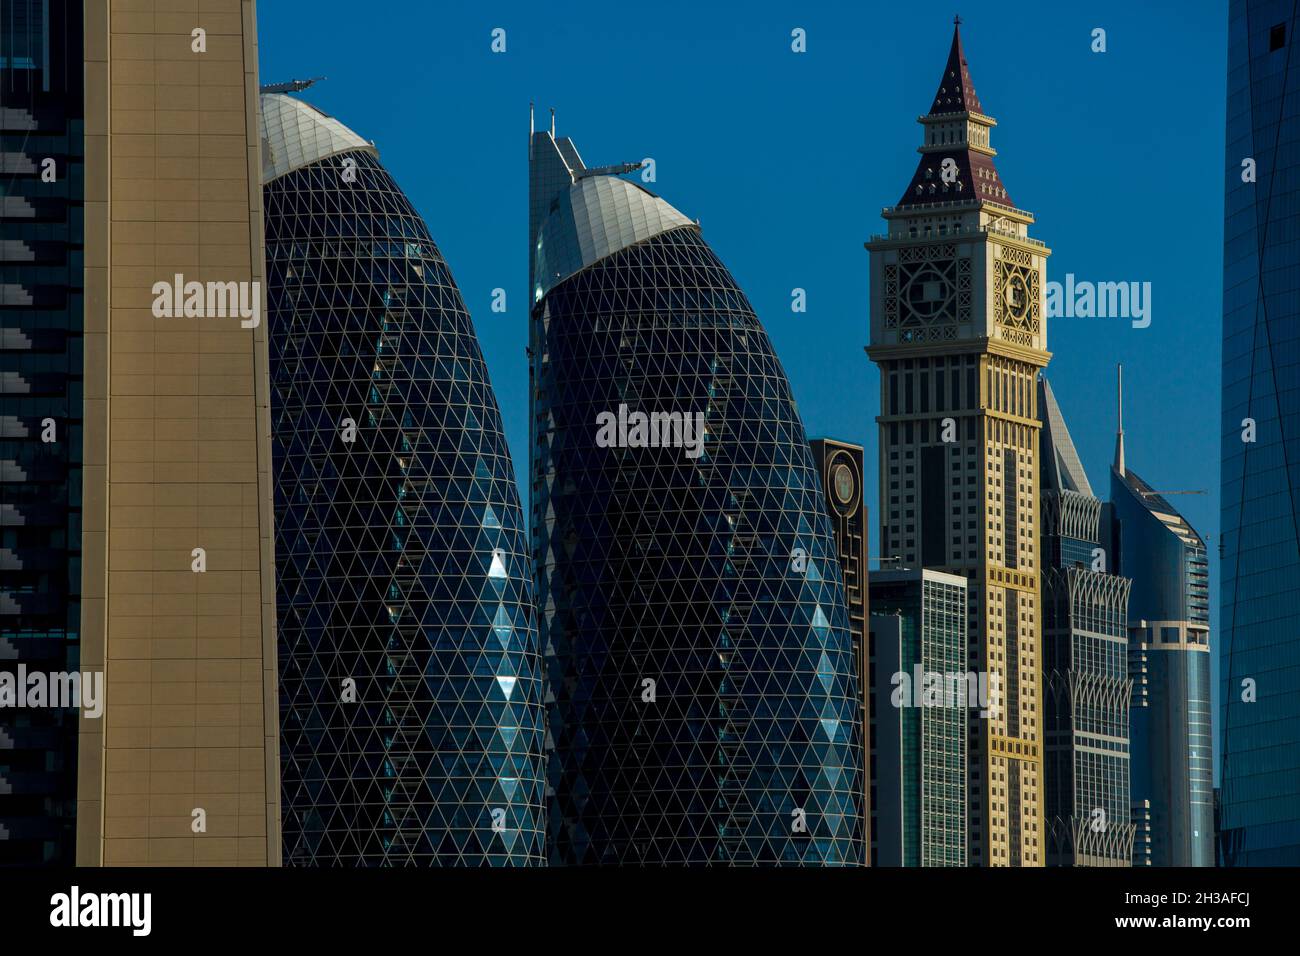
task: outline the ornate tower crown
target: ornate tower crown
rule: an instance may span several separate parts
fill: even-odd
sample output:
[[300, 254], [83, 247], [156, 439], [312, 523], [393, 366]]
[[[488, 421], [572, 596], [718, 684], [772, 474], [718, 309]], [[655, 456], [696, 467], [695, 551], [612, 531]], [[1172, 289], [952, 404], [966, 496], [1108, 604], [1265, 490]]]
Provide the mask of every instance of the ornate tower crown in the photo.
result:
[[1047, 363], [1045, 307], [1046, 246], [1027, 234], [1033, 215], [1014, 207], [994, 166], [988, 133], [996, 122], [981, 112], [957, 30], [929, 113], [918, 119], [926, 132], [916, 173], [899, 203], [882, 211], [889, 232], [869, 240], [871, 279], [871, 358], [880, 367], [880, 552], [907, 565], [963, 575], [969, 580], [967, 625], [970, 659], [999, 683], [1002, 705], [999, 714], [972, 718], [968, 728], [969, 859], [978, 865], [1041, 866], [1046, 842], [1042, 824], [1043, 761], [1039, 525], [1040, 452], [1036, 376]]
[[963, 49], [958, 25], [954, 29], [950, 52], [929, 112], [917, 119], [925, 129], [925, 141], [918, 149], [922, 156], [912, 180], [896, 206], [903, 208], [971, 200], [983, 200], [1009, 206], [1013, 204], [993, 162], [996, 153], [990, 146], [990, 131], [997, 121], [984, 114], [973, 84]]
[[1010, 349], [1017, 357], [1041, 365], [1046, 364], [1046, 245], [1028, 234], [1034, 215], [1014, 205], [995, 165], [989, 134], [996, 121], [984, 113], [972, 81], [958, 26], [954, 31], [948, 57], [928, 113], [917, 118], [925, 133], [916, 170], [898, 203], [881, 211], [889, 230], [866, 243], [872, 255], [872, 348], [927, 348], [933, 343], [992, 341], [994, 350]]

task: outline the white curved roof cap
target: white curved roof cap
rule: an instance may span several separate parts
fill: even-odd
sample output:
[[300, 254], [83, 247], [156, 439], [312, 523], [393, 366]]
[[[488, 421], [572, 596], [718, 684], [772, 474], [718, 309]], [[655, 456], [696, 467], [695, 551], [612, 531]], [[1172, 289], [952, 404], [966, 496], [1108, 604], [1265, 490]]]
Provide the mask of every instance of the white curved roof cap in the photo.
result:
[[364, 150], [378, 157], [378, 152], [373, 145], [339, 122], [299, 99], [284, 94], [268, 93], [260, 95], [262, 151], [262, 184], [310, 164], [345, 151]]
[[634, 244], [680, 226], [693, 225], [692, 221], [663, 200], [633, 182], [606, 175], [582, 177], [558, 197], [558, 206], [543, 222], [535, 252], [537, 287], [534, 292], [535, 301], [564, 279], [603, 258]]

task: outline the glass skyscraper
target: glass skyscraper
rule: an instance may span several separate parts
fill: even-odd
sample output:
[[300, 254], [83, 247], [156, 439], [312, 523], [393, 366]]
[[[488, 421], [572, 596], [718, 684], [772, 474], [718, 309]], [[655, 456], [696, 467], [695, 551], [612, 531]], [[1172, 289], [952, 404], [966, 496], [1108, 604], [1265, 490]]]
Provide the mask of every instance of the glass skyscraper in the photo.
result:
[[1300, 20], [1292, 0], [1231, 0], [1229, 5], [1225, 215], [1221, 512], [1222, 542], [1220, 669], [1222, 710], [1221, 863], [1242, 866], [1300, 865], [1300, 600], [1300, 509], [1297, 505], [1300, 474], [1300, 258], [1295, 237], [1300, 229], [1300, 119], [1294, 106], [1300, 101]]
[[980, 700], [978, 676], [967, 670], [967, 579], [932, 570], [899, 569], [870, 572], [870, 624], [876, 683], [871, 687], [873, 766], [872, 792], [877, 853], [872, 864], [889, 867], [959, 867], [967, 865], [967, 725], [969, 713], [991, 715], [992, 709], [1001, 706], [1000, 696], [984, 683], [985, 698]]
[[1134, 825], [1134, 865], [1175, 866], [1214, 866], [1214, 823], [1207, 555], [1204, 541], [1171, 503], [1126, 465], [1121, 415], [1110, 485], [1118, 573], [1132, 580], [1128, 612], [1129, 674], [1132, 680], [1131, 719], [1131, 799]]
[[[3, 484], [0, 523], [0, 671], [66, 672], [79, 669], [81, 616], [81, 499], [83, 456], [83, 255], [84, 149], [82, 0], [0, 0], [0, 311], [0, 480]], [[73, 709], [0, 707], [0, 864], [74, 863], [77, 786], [78, 713]]]
[[296, 97], [267, 92], [261, 100], [271, 367], [285, 864], [290, 865], [523, 865], [544, 863], [543, 687], [526, 532], [501, 419], [475, 332], [457, 287], [425, 224], [383, 166], [373, 145]]
[[1051, 387], [1044, 376], [1037, 384], [1041, 432], [1044, 585], [1045, 783], [1044, 810], [1048, 835], [1047, 864], [1066, 866], [1130, 866], [1135, 832], [1130, 817], [1130, 772], [1129, 733], [1131, 682], [1128, 673], [1126, 616], [1131, 581], [1109, 572], [1111, 561], [1101, 544], [1102, 506], [1092, 490]]
[[692, 221], [635, 182], [620, 178], [640, 164], [588, 169], [569, 138], [556, 139], [553, 130], [530, 135], [530, 261], [532, 269], [532, 528], [542, 638], [551, 675], [551, 859], [570, 864], [850, 865], [863, 863], [861, 718], [854, 653], [833, 536], [815, 464], [782, 367], [749, 302]]

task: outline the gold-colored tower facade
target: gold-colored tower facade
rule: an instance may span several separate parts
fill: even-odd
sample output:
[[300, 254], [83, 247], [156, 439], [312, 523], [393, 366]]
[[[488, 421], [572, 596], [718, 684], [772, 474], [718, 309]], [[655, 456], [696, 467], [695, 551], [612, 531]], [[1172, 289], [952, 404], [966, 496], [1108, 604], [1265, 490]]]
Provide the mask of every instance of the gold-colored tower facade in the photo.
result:
[[898, 204], [883, 211], [889, 231], [870, 240], [871, 336], [867, 352], [880, 369], [880, 554], [887, 567], [924, 567], [965, 576], [969, 582], [969, 669], [988, 678], [988, 707], [969, 708], [968, 788], [971, 866], [1042, 866], [1044, 862], [1040, 561], [1039, 548], [1039, 430], [1035, 378], [1047, 362], [1045, 294], [1047, 247], [1027, 234], [1034, 216], [1015, 207], [993, 163], [990, 133], [996, 121], [983, 113], [970, 78], [958, 27], [931, 109], [918, 120], [924, 131], [917, 171]]
[[[263, 270], [255, 3], [250, 0], [85, 0], [85, 424], [82, 667], [105, 671], [106, 705], [102, 719], [80, 719], [76, 861], [81, 865], [279, 865], [280, 859], [278, 727], [267, 338]], [[180, 288], [168, 304], [156, 284]]]

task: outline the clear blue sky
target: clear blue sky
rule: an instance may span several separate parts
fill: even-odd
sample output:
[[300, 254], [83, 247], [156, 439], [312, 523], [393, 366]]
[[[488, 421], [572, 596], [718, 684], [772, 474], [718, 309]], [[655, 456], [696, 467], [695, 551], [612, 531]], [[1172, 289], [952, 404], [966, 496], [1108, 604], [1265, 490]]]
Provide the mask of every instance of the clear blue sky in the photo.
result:
[[[527, 129], [529, 100], [536, 100], [540, 127], [554, 105], [560, 134], [572, 136], [590, 166], [654, 157], [659, 180], [650, 187], [703, 226], [704, 235], [745, 289], [784, 362], [808, 432], [862, 442], [874, 463], [878, 376], [862, 350], [868, 338], [868, 260], [862, 242], [883, 227], [879, 208], [897, 202], [914, 169], [921, 130], [914, 119], [928, 108], [948, 53], [954, 12], [959, 12], [971, 76], [985, 110], [1000, 122], [993, 132], [999, 170], [1015, 203], [1037, 215], [1033, 234], [1052, 247], [1048, 278], [1152, 282], [1152, 325], [1134, 330], [1126, 320], [1062, 318], [1049, 322], [1050, 377], [1095, 490], [1105, 498], [1115, 425], [1115, 363], [1125, 364], [1127, 461], [1158, 489], [1206, 489], [1210, 494], [1173, 499], [1210, 542], [1217, 605], [1219, 415], [1226, 8], [1213, 0], [1069, 4], [989, 0], [951, 4], [860, 2], [447, 3], [418, 0], [315, 0], [311, 5], [264, 0], [259, 5], [261, 82], [326, 75], [304, 98], [377, 143], [383, 161], [429, 224], [472, 312], [497, 392], [523, 490], [527, 484]], [[508, 313], [489, 311], [494, 287], [508, 290]], [[793, 287], [807, 289], [808, 312], [791, 314]], [[790, 32], [806, 29], [808, 52], [791, 53]], [[1091, 53], [1091, 30], [1106, 29], [1107, 53]], [[506, 53], [490, 52], [491, 30], [506, 29]]]

